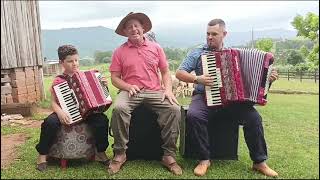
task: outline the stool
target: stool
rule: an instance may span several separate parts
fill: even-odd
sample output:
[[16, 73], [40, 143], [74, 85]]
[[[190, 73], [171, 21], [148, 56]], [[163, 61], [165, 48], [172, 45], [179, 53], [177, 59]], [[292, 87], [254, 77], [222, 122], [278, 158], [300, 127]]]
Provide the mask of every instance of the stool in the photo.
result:
[[161, 136], [161, 131], [157, 121], [158, 115], [145, 105], [142, 104], [136, 108], [132, 113], [129, 129], [129, 141], [127, 145], [129, 147], [126, 151], [127, 159], [130, 160], [140, 159], [149, 160], [161, 160], [163, 154], [163, 150], [161, 146], [163, 143]]
[[[239, 127], [239, 123], [233, 120], [226, 115], [226, 119], [222, 121], [210, 121], [210, 117], [211, 115], [209, 111], [208, 131], [210, 150], [211, 159], [220, 160], [238, 160], [238, 145]], [[190, 136], [190, 125], [188, 125], [187, 116], [188, 106], [183, 106], [181, 109], [181, 113], [180, 136], [180, 142], [179, 151], [182, 156], [188, 158], [195, 158], [197, 155], [193, 148]]]
[[62, 125], [61, 124], [61, 128], [58, 130], [56, 138], [53, 144], [50, 149], [48, 156], [60, 159], [61, 168], [66, 170], [67, 166], [67, 159], [76, 159], [85, 158], [93, 160], [95, 156], [95, 144], [91, 129], [90, 128], [87, 123], [81, 122], [70, 126]]

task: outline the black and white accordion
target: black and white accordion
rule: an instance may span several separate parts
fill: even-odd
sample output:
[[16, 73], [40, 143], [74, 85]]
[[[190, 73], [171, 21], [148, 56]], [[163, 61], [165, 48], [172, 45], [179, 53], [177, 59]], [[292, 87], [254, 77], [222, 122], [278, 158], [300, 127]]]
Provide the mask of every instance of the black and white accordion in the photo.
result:
[[99, 112], [103, 112], [107, 110], [112, 103], [112, 100], [108, 88], [103, 84], [101, 74], [95, 70], [89, 71], [79, 71], [73, 74], [73, 76], [67, 76], [61, 75], [59, 80], [54, 84], [53, 89], [55, 94], [58, 102], [63, 111], [65, 111], [71, 118], [71, 124], [78, 122], [86, 118], [89, 114]]
[[260, 105], [265, 105], [267, 102], [267, 95], [270, 85], [269, 78], [271, 74], [272, 66], [274, 59], [273, 54], [256, 49], [233, 49], [225, 49], [221, 51], [204, 51], [201, 56], [202, 67], [203, 69], [203, 74], [207, 74], [214, 77], [214, 86], [205, 86], [205, 90], [207, 106], [224, 106], [230, 103], [237, 102], [251, 102]]

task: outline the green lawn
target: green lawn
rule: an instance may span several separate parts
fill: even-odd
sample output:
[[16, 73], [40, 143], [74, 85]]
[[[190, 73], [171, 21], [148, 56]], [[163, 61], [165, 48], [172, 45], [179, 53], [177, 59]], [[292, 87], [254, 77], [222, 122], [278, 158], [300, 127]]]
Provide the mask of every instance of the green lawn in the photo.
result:
[[[268, 104], [263, 107], [257, 107], [263, 118], [266, 141], [267, 141], [269, 158], [268, 164], [280, 173], [280, 178], [319, 178], [319, 106], [318, 95], [290, 95], [270, 94]], [[156, 161], [133, 161], [127, 162], [123, 169], [117, 174], [110, 177], [103, 166], [95, 162], [88, 162], [84, 160], [76, 160], [70, 161], [69, 168], [65, 171], [61, 171], [57, 162], [53, 163], [45, 173], [41, 173], [35, 170], [35, 164], [37, 153], [34, 147], [39, 138], [40, 129], [34, 129], [12, 128], [5, 126], [0, 128], [2, 134], [21, 132], [27, 132], [30, 137], [25, 144], [20, 147], [18, 152], [19, 158], [8, 169], [2, 170], [1, 178], [91, 178], [131, 178], [135, 179], [142, 178], [199, 178], [193, 175], [193, 169], [196, 164], [196, 160], [184, 159], [178, 156], [178, 162], [183, 166], [184, 174], [180, 177], [173, 176]], [[242, 129], [239, 138], [239, 161], [215, 161], [205, 177], [203, 178], [233, 178], [248, 179], [267, 178], [250, 170], [251, 162], [246, 145], [244, 141]], [[112, 156], [111, 146], [107, 151], [108, 157]], [[113, 138], [109, 137], [110, 144], [112, 144]]]
[[293, 91], [297, 91], [310, 92], [319, 93], [319, 82], [318, 80], [316, 84], [314, 81], [315, 80], [305, 80], [305, 79], [301, 82], [297, 79], [291, 79], [288, 81], [287, 79], [281, 78], [273, 83], [270, 89], [273, 90]]

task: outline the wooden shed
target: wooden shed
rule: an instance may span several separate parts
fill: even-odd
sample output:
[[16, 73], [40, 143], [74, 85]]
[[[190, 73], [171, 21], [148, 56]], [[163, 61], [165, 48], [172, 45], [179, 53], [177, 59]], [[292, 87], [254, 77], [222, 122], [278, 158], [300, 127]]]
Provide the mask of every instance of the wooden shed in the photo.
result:
[[31, 0], [29, 1], [1, 1], [1, 104], [20, 103], [34, 103], [39, 101], [44, 98], [43, 77], [42, 65], [43, 65], [41, 46], [41, 32], [38, 1]]
[[46, 60], [45, 62], [44, 60], [43, 68], [43, 72], [44, 76], [49, 76], [62, 74], [63, 70], [62, 66], [60, 65], [59, 60]]

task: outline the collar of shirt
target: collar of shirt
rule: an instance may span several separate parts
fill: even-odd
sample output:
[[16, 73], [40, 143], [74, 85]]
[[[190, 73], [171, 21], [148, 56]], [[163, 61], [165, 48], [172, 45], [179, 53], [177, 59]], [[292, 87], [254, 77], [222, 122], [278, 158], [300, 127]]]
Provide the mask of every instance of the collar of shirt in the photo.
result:
[[[143, 46], [148, 46], [149, 42], [150, 44], [149, 40], [146, 39], [148, 38], [143, 37], [144, 39], [144, 41], [141, 46], [139, 46], [139, 47]], [[137, 46], [132, 43], [131, 41], [127, 40], [127, 45], [129, 48], [132, 47], [137, 47]]]
[[[213, 49], [208, 46], [208, 44], [204, 44], [203, 46], [203, 50], [209, 51], [213, 51], [215, 49]], [[223, 46], [222, 49], [222, 50], [227, 49], [227, 48]]]

